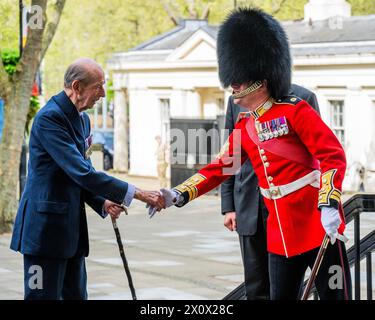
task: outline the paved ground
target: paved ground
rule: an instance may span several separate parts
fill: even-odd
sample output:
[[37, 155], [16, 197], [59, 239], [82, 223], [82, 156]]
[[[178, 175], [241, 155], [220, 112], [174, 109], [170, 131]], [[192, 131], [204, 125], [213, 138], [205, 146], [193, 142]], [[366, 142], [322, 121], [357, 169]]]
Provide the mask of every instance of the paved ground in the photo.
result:
[[[137, 294], [139, 299], [220, 299], [243, 281], [240, 253], [237, 235], [226, 230], [223, 226], [223, 219], [220, 213], [220, 202], [217, 196], [205, 196], [193, 202], [182, 209], [172, 208], [165, 213], [154, 217], [151, 221], [147, 216], [144, 205], [134, 200], [128, 216], [122, 216], [118, 221]], [[90, 236], [90, 255], [87, 260], [88, 280], [88, 291], [90, 299], [131, 299], [110, 219], [104, 220], [90, 210], [88, 217]], [[22, 256], [9, 250], [10, 234], [0, 236], [0, 299], [22, 299], [23, 285]], [[152, 189], [159, 187], [155, 179], [126, 178], [140, 187]], [[364, 234], [375, 227], [375, 214], [367, 214], [362, 224]], [[365, 268], [362, 267], [362, 279], [365, 279]], [[352, 237], [352, 231], [349, 227], [347, 235]]]

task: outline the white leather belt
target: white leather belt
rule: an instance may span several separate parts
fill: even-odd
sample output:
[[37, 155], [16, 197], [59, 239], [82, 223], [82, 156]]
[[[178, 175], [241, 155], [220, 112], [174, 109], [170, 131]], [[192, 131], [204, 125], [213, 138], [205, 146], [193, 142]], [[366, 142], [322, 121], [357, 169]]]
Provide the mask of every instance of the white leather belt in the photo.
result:
[[310, 185], [319, 189], [320, 185], [320, 176], [321, 174], [319, 170], [314, 170], [308, 174], [290, 183], [284, 185], [278, 186], [273, 186], [268, 189], [260, 188], [261, 194], [265, 197], [272, 200], [281, 198], [306, 186], [306, 185]]

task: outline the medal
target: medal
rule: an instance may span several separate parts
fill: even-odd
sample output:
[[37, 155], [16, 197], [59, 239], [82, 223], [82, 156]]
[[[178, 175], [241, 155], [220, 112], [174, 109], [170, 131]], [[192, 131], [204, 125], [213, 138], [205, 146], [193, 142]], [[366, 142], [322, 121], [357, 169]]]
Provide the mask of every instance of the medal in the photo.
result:
[[285, 116], [278, 118], [267, 121], [260, 123], [256, 120], [255, 125], [258, 137], [260, 142], [266, 141], [275, 138], [285, 135], [289, 133], [289, 130], [286, 118], [285, 119]]
[[91, 155], [93, 150], [92, 149], [92, 144], [93, 136], [91, 133], [85, 140], [85, 158], [86, 160], [90, 158]]

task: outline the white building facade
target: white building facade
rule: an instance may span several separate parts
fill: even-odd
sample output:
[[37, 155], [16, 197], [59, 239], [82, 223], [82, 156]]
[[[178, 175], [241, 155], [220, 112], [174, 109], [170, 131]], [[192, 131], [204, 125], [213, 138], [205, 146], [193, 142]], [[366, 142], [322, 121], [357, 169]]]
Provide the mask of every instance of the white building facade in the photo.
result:
[[[221, 89], [217, 73], [216, 44], [217, 26], [211, 26], [201, 20], [184, 20], [180, 26], [145, 43], [127, 52], [114, 54], [107, 64], [112, 73], [115, 92], [115, 133], [114, 137], [115, 151], [114, 165], [116, 169], [133, 175], [148, 176], [156, 176], [155, 155], [156, 145], [155, 136], [160, 135], [167, 142], [170, 118], [205, 119], [213, 119], [225, 113], [225, 109], [230, 92]], [[320, 0], [310, 0], [305, 9], [310, 13], [304, 21], [282, 22], [290, 40], [293, 59], [293, 82], [312, 90], [317, 96], [323, 120], [328, 124], [340, 139], [346, 151], [348, 162], [347, 178], [344, 183], [344, 190], [358, 191], [362, 182], [366, 191], [375, 191], [375, 92], [375, 16], [350, 17], [350, 8], [344, 0], [331, 0], [336, 9], [331, 12], [343, 12], [340, 16], [326, 16], [327, 12], [323, 8]]]

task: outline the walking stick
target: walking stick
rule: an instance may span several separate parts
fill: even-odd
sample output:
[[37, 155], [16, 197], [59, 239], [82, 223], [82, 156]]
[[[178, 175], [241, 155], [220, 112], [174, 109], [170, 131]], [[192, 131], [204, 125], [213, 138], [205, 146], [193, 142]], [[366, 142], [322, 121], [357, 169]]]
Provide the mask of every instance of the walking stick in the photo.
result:
[[307, 300], [316, 277], [322, 262], [325, 253], [330, 240], [327, 234], [326, 234], [323, 240], [320, 248], [313, 266], [310, 277], [306, 286], [302, 297], [301, 300]]
[[[125, 272], [126, 273], [132, 297], [133, 300], [137, 300], [135, 289], [133, 285], [132, 277], [130, 271], [125, 254], [122, 242], [120, 233], [115, 218], [111, 217], [113, 228], [115, 232], [118, 245]], [[125, 211], [127, 215], [127, 211], [125, 207], [123, 207]]]

